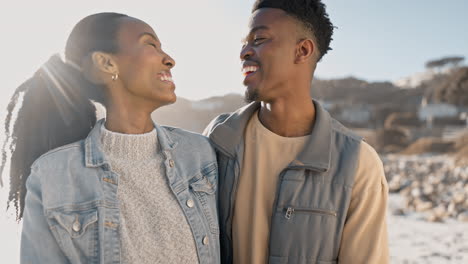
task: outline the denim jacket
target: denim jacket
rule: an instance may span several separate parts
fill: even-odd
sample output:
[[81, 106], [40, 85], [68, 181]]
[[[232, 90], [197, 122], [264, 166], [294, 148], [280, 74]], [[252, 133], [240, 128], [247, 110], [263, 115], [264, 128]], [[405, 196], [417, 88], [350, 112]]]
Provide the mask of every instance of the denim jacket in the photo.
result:
[[[87, 138], [81, 141], [55, 149], [41, 156], [32, 166], [30, 175], [27, 181], [27, 191], [23, 222], [23, 228], [21, 242], [21, 263], [121, 263], [119, 224], [119, 202], [117, 196], [119, 177], [111, 168], [101, 148], [100, 137], [101, 127], [104, 121], [100, 120], [96, 125]], [[199, 263], [219, 263], [219, 232], [216, 205], [217, 177], [217, 166], [215, 153], [207, 139], [200, 135], [174, 128], [155, 125], [159, 142], [163, 155], [168, 183], [183, 210], [191, 229], [197, 249]], [[190, 200], [195, 201], [195, 206], [186, 202]]]

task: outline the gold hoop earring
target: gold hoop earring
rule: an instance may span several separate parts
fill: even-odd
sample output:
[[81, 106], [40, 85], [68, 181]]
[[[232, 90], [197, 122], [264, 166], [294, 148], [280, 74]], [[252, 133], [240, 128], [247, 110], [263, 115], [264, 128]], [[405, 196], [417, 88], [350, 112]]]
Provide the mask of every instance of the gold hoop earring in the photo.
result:
[[113, 81], [116, 81], [118, 79], [119, 75], [117, 73], [113, 75], [111, 76], [113, 77], [111, 77]]

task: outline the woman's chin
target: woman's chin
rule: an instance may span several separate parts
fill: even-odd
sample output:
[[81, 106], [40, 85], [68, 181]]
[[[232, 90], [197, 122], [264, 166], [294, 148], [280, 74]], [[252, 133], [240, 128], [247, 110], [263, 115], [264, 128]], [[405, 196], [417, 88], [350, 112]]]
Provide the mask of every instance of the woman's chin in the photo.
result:
[[172, 99], [168, 101], [168, 104], [173, 104], [177, 101], [177, 97], [174, 93], [174, 95]]
[[177, 101], [177, 97], [175, 93], [173, 91], [172, 94], [167, 94], [169, 95], [162, 97], [164, 98], [159, 97], [158, 100], [161, 106], [173, 104]]

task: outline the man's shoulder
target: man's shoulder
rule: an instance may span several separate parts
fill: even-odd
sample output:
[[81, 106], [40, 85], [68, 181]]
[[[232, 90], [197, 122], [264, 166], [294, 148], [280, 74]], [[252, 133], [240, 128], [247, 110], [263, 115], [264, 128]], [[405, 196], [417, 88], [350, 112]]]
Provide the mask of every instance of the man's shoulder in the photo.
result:
[[362, 141], [360, 145], [360, 151], [358, 165], [354, 184], [356, 191], [354, 192], [355, 194], [360, 193], [378, 191], [384, 188], [388, 188], [382, 161], [381, 160], [379, 155], [374, 148], [364, 141]]
[[218, 126], [222, 124], [226, 124], [233, 129], [239, 131], [242, 127], [246, 125], [247, 122], [255, 111], [260, 107], [260, 102], [253, 102], [246, 105], [232, 112], [220, 114], [212, 120], [204, 130], [203, 135], [210, 136], [216, 128]]
[[336, 133], [338, 135], [343, 136], [357, 142], [359, 142], [363, 140], [363, 138], [345, 126], [335, 119], [333, 118], [331, 118], [331, 125], [332, 131]]
[[365, 159], [368, 161], [376, 162], [381, 164], [381, 161], [379, 155], [376, 151], [370, 144], [366, 142], [364, 138], [355, 132], [341, 124], [340, 122], [332, 118], [332, 128], [333, 132], [339, 136], [344, 137], [349, 141], [354, 142], [359, 151], [359, 155], [360, 159]]
[[211, 134], [216, 126], [224, 122], [228, 117], [232, 115], [232, 113], [222, 113], [213, 119], [207, 126], [203, 132], [203, 135], [208, 136]]

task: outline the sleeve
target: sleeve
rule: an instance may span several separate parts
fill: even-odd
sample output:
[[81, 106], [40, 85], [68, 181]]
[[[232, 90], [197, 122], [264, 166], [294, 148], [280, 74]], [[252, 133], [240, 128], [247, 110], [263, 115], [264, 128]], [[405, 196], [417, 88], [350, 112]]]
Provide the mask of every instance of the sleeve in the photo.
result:
[[351, 200], [346, 220], [344, 227], [338, 261], [341, 264], [351, 263], [355, 264], [366, 263], [375, 263], [384, 264], [389, 263], [389, 258], [388, 237], [386, 219], [388, 192], [388, 188], [382, 163], [378, 155], [373, 148], [366, 143], [362, 141], [359, 163], [355, 178], [355, 183], [353, 187]]
[[25, 207], [23, 215], [23, 224], [21, 237], [20, 258], [22, 264], [41, 263], [68, 263], [68, 261], [61, 250], [50, 229], [45, 217], [43, 208], [40, 178], [37, 168], [32, 168], [30, 176], [29, 176], [26, 184], [27, 190], [25, 201]]

